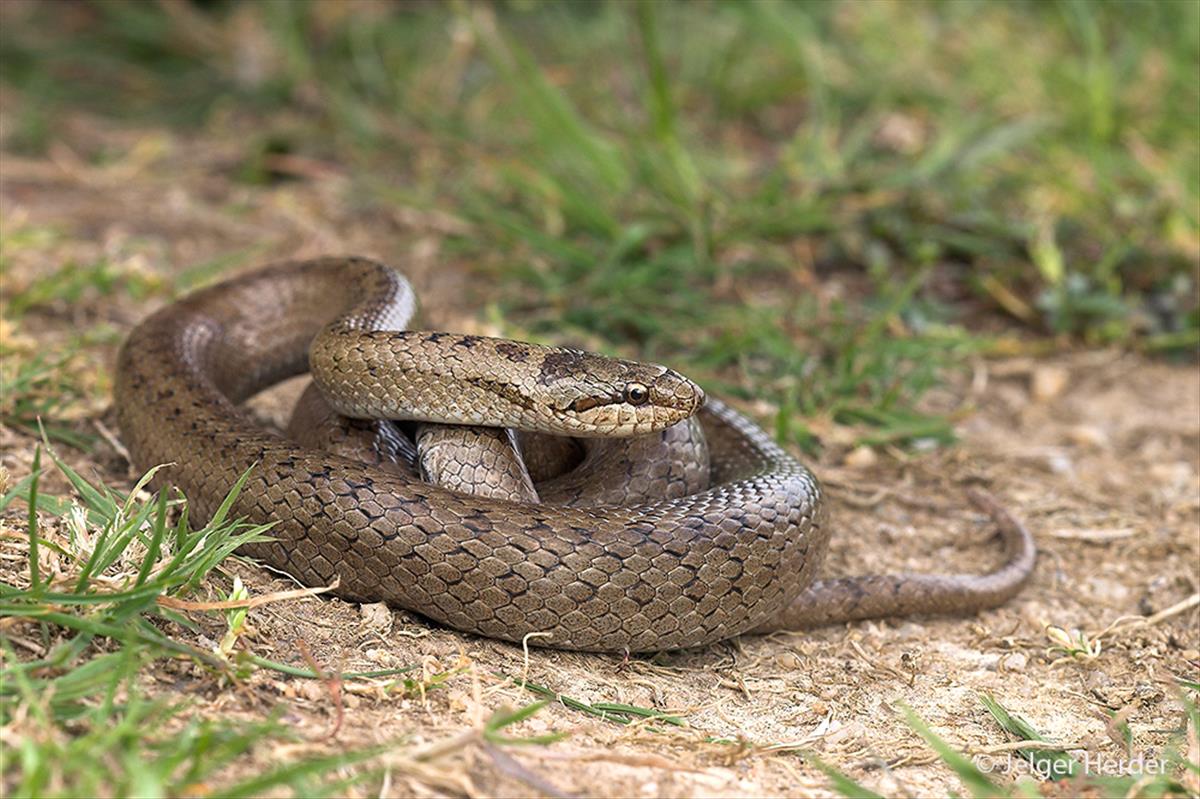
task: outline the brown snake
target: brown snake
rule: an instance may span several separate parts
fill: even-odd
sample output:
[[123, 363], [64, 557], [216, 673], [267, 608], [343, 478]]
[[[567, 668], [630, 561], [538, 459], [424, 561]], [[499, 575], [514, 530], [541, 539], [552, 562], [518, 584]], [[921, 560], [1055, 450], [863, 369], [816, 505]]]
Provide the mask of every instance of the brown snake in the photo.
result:
[[[1006, 551], [1005, 565], [985, 575], [901, 575], [815, 581], [830, 538], [821, 488], [813, 475], [749, 421], [665, 367], [474, 336], [404, 331], [416, 308], [410, 286], [393, 270], [365, 259], [341, 258], [279, 264], [195, 293], [155, 313], [132, 331], [119, 356], [114, 396], [122, 435], [136, 465], [176, 464], [160, 473], [189, 497], [194, 518], [208, 519], [242, 473], [251, 470], [231, 514], [256, 523], [273, 522], [272, 541], [247, 547], [248, 553], [312, 586], [339, 582], [338, 593], [352, 600], [387, 601], [461, 630], [514, 642], [536, 632], [538, 645], [593, 651], [637, 652], [699, 646], [744, 633], [886, 615], [971, 611], [998, 605], [1014, 595], [1032, 571], [1035, 545], [1016, 522], [1000, 523]], [[534, 429], [579, 437], [644, 431], [650, 439], [696, 412], [711, 451], [710, 487], [681, 496], [581, 507], [525, 503], [449, 490], [389, 468], [306, 447], [256, 424], [238, 404], [266, 387], [310, 368], [340, 413]]]

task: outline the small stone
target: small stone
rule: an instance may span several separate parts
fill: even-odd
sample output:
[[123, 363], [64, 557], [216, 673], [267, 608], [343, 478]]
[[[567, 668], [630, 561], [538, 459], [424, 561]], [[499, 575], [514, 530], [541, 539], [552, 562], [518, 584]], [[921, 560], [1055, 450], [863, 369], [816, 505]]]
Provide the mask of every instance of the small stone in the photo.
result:
[[843, 462], [848, 467], [860, 469], [869, 467], [875, 465], [878, 460], [877, 454], [872, 448], [865, 446], [859, 446], [851, 451], [844, 457]]
[[1034, 399], [1040, 402], [1048, 401], [1061, 395], [1066, 388], [1069, 381], [1069, 372], [1061, 367], [1051, 366], [1039, 366], [1033, 371], [1031, 381], [1031, 392]]
[[1023, 672], [1027, 666], [1028, 662], [1027, 656], [1023, 653], [1017, 652], [1010, 655], [1002, 660], [1002, 667], [1004, 671], [1013, 672]]
[[796, 654], [792, 652], [784, 651], [775, 656], [775, 660], [777, 665], [781, 668], [787, 670], [795, 670], [800, 668], [801, 663]]
[[1186, 649], [1181, 654], [1183, 659], [1187, 661], [1200, 661], [1200, 650], [1194, 649]]
[[383, 633], [388, 633], [392, 629], [393, 618], [390, 609], [383, 603], [362, 604], [360, 613], [364, 627]]
[[926, 130], [920, 119], [915, 116], [893, 112], [884, 116], [874, 136], [876, 143], [886, 148], [905, 154], [915, 154], [921, 150], [926, 140]]
[[1045, 464], [1047, 469], [1054, 474], [1065, 475], [1071, 475], [1075, 472], [1074, 461], [1063, 452], [1054, 451], [1045, 454]]
[[1109, 436], [1103, 428], [1091, 425], [1077, 425], [1070, 428], [1066, 431], [1067, 439], [1078, 446], [1088, 449], [1107, 449], [1110, 445]]

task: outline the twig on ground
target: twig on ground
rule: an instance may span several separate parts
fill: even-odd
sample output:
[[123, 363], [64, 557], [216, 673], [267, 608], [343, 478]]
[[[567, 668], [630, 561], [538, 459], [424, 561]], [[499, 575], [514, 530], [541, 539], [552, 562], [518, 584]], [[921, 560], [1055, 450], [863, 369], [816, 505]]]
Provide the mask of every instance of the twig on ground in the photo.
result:
[[1200, 605], [1200, 591], [1169, 607], [1150, 616], [1123, 616], [1119, 617], [1109, 624], [1105, 629], [1091, 637], [1096, 639], [1113, 634], [1143, 627], [1154, 626], [1164, 621]]
[[167, 596], [160, 596], [156, 598], [157, 605], [175, 610], [198, 611], [240, 609], [250, 609], [276, 602], [322, 594], [338, 588], [339, 580], [335, 578], [333, 583], [325, 587], [297, 589], [272, 593], [246, 599], [203, 602], [194, 602]]

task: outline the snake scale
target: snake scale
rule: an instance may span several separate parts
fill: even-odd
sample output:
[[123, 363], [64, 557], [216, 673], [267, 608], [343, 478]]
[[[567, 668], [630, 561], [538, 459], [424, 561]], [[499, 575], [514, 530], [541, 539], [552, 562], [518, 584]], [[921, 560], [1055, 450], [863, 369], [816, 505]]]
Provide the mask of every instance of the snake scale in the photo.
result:
[[[481, 337], [407, 330], [417, 307], [408, 281], [387, 266], [357, 257], [279, 263], [195, 293], [154, 313], [132, 331], [119, 355], [114, 394], [121, 434], [136, 465], [175, 464], [158, 474], [187, 495], [194, 519], [209, 519], [241, 475], [250, 472], [231, 513], [253, 523], [273, 523], [270, 541], [246, 546], [247, 553], [313, 586], [338, 582], [340, 595], [352, 600], [389, 602], [460, 630], [515, 642], [533, 632], [538, 645], [589, 651], [639, 652], [701, 646], [746, 632], [799, 627], [875, 616], [936, 612], [967, 612], [1000, 604], [1016, 593], [1034, 568], [1034, 545], [1023, 526], [1000, 522], [1007, 558], [995, 571], [980, 575], [898, 575], [817, 581], [830, 536], [822, 490], [815, 476], [748, 420], [670, 369], [581, 352]], [[376, 417], [511, 428], [585, 439], [613, 434], [653, 441], [698, 419], [710, 454], [707, 472], [707, 488], [620, 503], [571, 506], [478, 495], [431, 483], [380, 462], [315, 449], [258, 424], [239, 404], [255, 393], [310, 368], [335, 416]], [[592, 479], [615, 486], [625, 482], [625, 474], [606, 474], [603, 461]], [[670, 468], [653, 464], [647, 474], [663, 481]]]

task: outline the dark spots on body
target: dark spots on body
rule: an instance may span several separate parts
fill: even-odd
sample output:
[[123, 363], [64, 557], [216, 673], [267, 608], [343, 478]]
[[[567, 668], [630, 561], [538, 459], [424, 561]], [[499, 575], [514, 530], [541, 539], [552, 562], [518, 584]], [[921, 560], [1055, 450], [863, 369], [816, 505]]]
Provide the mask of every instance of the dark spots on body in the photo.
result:
[[503, 356], [512, 362], [519, 363], [527, 361], [529, 357], [530, 351], [529, 347], [513, 342], [501, 341], [496, 343], [494, 348], [497, 353]]
[[474, 348], [483, 338], [479, 336], [467, 335], [458, 339], [454, 344], [454, 346], [470, 349]]

